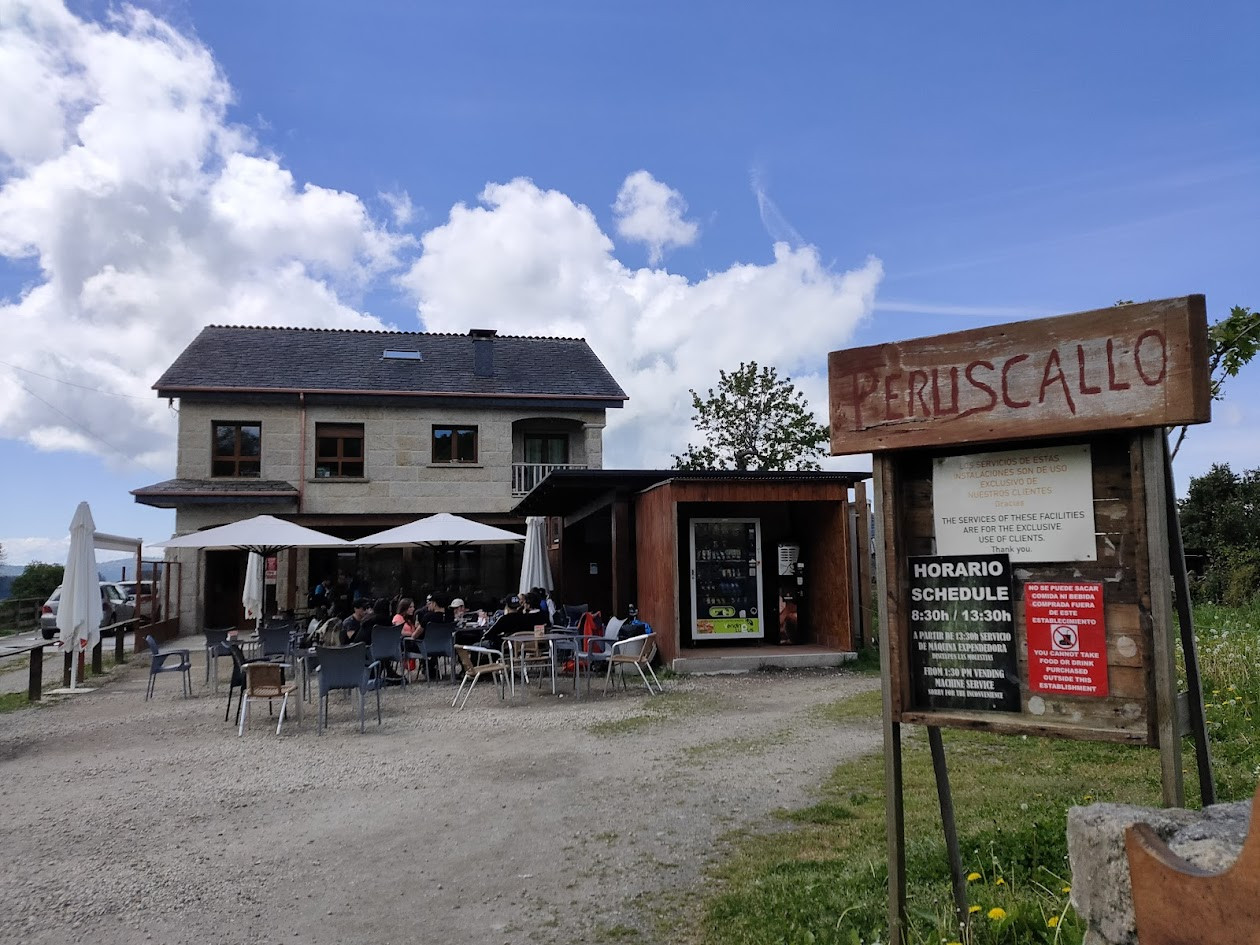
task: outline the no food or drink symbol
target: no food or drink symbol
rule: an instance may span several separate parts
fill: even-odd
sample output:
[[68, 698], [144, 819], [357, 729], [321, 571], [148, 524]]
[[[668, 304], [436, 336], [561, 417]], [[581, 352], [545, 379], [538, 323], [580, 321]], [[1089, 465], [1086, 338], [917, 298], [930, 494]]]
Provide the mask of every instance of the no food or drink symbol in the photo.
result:
[[1065, 624], [1056, 624], [1051, 627], [1051, 639], [1054, 650], [1061, 652], [1077, 652], [1079, 648], [1079, 639], [1077, 625]]

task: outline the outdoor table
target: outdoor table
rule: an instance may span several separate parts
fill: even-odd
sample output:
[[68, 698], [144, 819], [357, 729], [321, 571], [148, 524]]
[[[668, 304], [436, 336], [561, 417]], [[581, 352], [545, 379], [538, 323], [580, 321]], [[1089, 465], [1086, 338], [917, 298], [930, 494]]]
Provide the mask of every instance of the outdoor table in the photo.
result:
[[[514, 695], [514, 674], [519, 648], [528, 643], [545, 643], [548, 648], [550, 666], [552, 695], [556, 695], [556, 683], [557, 641], [572, 641], [575, 650], [581, 646], [582, 636], [571, 632], [549, 631], [540, 634], [524, 631], [504, 637], [509, 670], [509, 680], [513, 682], [512, 691]], [[574, 656], [574, 684], [575, 694], [580, 697], [581, 660], [575, 651]]]

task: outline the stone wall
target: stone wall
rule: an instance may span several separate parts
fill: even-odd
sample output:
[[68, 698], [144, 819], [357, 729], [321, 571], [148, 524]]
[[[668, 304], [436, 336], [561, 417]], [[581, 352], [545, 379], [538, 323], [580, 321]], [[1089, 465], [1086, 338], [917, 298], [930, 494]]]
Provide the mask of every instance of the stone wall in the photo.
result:
[[1137, 945], [1128, 864], [1125, 849], [1125, 830], [1135, 823], [1148, 823], [1178, 856], [1210, 872], [1220, 872], [1231, 866], [1241, 850], [1248, 829], [1251, 805], [1250, 801], [1215, 805], [1200, 811], [1138, 807], [1133, 805], [1097, 804], [1068, 810], [1067, 837], [1072, 879], [1071, 904], [1089, 925], [1083, 945]]

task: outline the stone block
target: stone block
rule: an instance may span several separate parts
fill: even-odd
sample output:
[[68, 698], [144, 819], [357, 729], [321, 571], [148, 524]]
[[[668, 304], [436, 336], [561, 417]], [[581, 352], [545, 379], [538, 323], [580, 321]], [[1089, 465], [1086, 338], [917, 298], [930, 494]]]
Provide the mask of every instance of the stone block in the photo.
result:
[[1139, 807], [1134, 805], [1102, 804], [1070, 808], [1067, 821], [1067, 840], [1072, 879], [1071, 903], [1088, 925], [1083, 945], [1137, 945], [1130, 880], [1124, 840], [1126, 828], [1136, 823], [1148, 823], [1176, 854], [1207, 871], [1217, 872], [1229, 867], [1237, 857], [1248, 829], [1250, 802], [1214, 805], [1201, 811]]

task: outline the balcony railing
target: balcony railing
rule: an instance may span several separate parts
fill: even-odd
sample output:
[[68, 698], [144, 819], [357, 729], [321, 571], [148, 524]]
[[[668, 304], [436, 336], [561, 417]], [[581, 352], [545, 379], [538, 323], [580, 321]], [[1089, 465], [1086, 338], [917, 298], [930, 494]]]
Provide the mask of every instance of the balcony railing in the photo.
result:
[[587, 464], [562, 464], [512, 463], [512, 496], [524, 496], [534, 489], [545, 477], [555, 470], [576, 469], [587, 469]]

